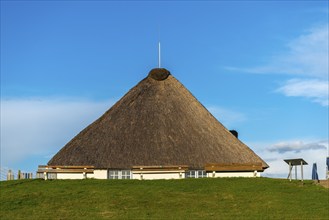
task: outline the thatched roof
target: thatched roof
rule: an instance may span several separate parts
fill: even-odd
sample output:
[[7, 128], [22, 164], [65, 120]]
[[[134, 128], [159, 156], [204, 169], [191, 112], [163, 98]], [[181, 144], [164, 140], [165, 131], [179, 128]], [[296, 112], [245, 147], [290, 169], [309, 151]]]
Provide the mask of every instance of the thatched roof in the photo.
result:
[[232, 163], [236, 164], [243, 163], [261, 163], [264, 169], [269, 166], [249, 148], [238, 139], [209, 113], [207, 109], [177, 80], [165, 69], [153, 69], [146, 78], [141, 81], [103, 115], [83, 130], [67, 144], [49, 161], [48, 165], [90, 165], [100, 168], [129, 169], [135, 166], [187, 165], [191, 168], [203, 169], [206, 164]]

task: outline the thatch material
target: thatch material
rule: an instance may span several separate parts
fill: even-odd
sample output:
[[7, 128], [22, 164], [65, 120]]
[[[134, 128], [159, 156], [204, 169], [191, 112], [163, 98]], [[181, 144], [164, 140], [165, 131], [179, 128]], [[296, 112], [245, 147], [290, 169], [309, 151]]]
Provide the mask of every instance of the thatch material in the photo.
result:
[[82, 131], [65, 146], [49, 161], [48, 165], [90, 165], [96, 168], [130, 169], [134, 166], [155, 166], [178, 165], [187, 165], [191, 168], [203, 169], [205, 164], [234, 163], [261, 163], [264, 169], [269, 166], [249, 148], [234, 136], [208, 112], [206, 108], [177, 80], [166, 69], [153, 69], [148, 76], [133, 88], [102, 116]]

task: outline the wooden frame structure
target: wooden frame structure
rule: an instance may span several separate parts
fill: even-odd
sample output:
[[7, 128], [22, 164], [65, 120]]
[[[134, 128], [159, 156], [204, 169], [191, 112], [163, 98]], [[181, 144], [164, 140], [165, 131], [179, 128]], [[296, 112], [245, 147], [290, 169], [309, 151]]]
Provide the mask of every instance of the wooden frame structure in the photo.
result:
[[287, 159], [283, 160], [289, 165], [289, 173], [287, 179], [292, 180], [292, 170], [295, 165], [295, 178], [297, 181], [297, 166], [301, 165], [301, 181], [303, 181], [303, 165], [308, 165], [308, 164], [305, 160], [301, 158], [296, 158], [298, 159]]

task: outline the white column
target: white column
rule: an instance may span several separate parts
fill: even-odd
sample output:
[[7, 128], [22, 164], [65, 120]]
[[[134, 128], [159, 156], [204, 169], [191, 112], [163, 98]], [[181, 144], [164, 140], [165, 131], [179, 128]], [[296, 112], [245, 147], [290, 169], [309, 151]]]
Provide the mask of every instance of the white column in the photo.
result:
[[303, 161], [301, 161], [301, 180], [303, 183]]

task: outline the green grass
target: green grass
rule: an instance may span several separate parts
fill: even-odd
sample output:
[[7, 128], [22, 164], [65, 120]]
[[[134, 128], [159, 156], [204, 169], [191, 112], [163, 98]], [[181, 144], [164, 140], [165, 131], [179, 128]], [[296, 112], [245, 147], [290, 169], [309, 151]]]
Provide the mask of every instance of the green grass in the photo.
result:
[[135, 180], [55, 180], [51, 181], [37, 180], [21, 180], [0, 182], [0, 190], [1, 220], [8, 219], [329, 219], [329, 190], [317, 185], [310, 181], [305, 181], [304, 185], [297, 181], [290, 182], [286, 180], [265, 178], [221, 178], [211, 179], [206, 179], [162, 180], [143, 181]]

